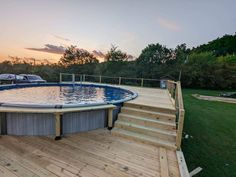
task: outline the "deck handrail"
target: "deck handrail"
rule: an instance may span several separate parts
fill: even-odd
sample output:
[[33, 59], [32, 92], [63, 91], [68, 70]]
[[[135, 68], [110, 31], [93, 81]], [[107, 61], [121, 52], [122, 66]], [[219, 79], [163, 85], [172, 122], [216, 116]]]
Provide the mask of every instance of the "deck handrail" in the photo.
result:
[[181, 83], [180, 81], [176, 81], [178, 82], [168, 80], [167, 83], [167, 88], [169, 92], [171, 97], [174, 101], [176, 110], [176, 116], [177, 132], [176, 143], [177, 149], [180, 149], [181, 147], [182, 136], [183, 130], [184, 119], [185, 111], [183, 101], [182, 91], [181, 87]]
[[86, 76], [96, 77], [111, 78], [117, 79], [121, 78], [125, 79], [129, 79], [132, 80], [130, 79], [136, 80], [140, 80], [145, 79], [143, 80], [157, 81], [161, 81], [159, 79], [155, 79], [141, 78], [130, 77], [118, 76], [112, 76], [98, 75], [93, 75], [83, 74]]
[[59, 82], [63, 82], [62, 76], [64, 75], [67, 76], [71, 76], [72, 80], [76, 81], [75, 77], [78, 76], [79, 76], [80, 79], [78, 79], [82, 82], [88, 81], [86, 80], [90, 77], [92, 77], [98, 79], [98, 82], [101, 83], [105, 80], [103, 79], [108, 79], [108, 78], [112, 79], [116, 79], [117, 80], [117, 84], [120, 85], [124, 82], [121, 81], [130, 80], [135, 80], [139, 82], [140, 82], [140, 86], [143, 87], [144, 85], [144, 81], [151, 81], [158, 82], [162, 81], [160, 79], [146, 78], [140, 78], [119, 76], [113, 76], [99, 75], [83, 74], [66, 73], [60, 73], [60, 77]]

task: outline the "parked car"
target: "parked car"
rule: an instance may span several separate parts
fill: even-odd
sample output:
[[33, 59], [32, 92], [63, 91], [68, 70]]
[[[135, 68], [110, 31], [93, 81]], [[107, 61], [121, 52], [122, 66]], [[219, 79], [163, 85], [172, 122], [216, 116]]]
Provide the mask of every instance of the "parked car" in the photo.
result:
[[28, 74], [20, 74], [19, 76], [23, 77], [21, 78], [23, 79], [18, 79], [17, 78], [16, 83], [46, 83], [46, 80], [43, 80], [40, 76], [36, 75]]
[[41, 77], [37, 75], [27, 74], [22, 74], [18, 75], [14, 74], [0, 74], [0, 84], [12, 84], [29, 83], [45, 83], [46, 81], [41, 78]]
[[13, 84], [18, 80], [23, 80], [23, 76], [18, 75], [14, 74], [0, 74], [0, 84]]

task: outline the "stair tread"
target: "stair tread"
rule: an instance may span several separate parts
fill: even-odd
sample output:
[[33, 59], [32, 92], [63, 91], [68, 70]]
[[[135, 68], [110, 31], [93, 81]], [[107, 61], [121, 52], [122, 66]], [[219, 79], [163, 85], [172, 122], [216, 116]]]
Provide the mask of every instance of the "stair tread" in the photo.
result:
[[127, 106], [131, 105], [132, 107], [132, 105], [136, 106], [147, 107], [152, 108], [156, 109], [154, 108], [160, 109], [164, 109], [173, 111], [177, 111], [176, 110], [174, 107], [170, 106], [163, 106], [163, 107], [160, 105], [157, 107], [151, 105], [145, 104], [140, 105], [140, 103], [129, 102], [125, 102], [124, 105]]
[[156, 128], [144, 126], [128, 122], [120, 120], [118, 120], [117, 119], [116, 124], [122, 124], [124, 125], [133, 127], [143, 129], [148, 131], [152, 131], [154, 132], [163, 134], [171, 136], [176, 136], [176, 131], [164, 130]]
[[146, 110], [140, 109], [129, 107], [122, 107], [121, 109], [129, 110], [134, 111], [142, 112], [152, 114], [161, 115], [170, 117], [175, 119], [176, 118], [175, 114], [165, 113], [153, 111]]
[[156, 123], [164, 125], [175, 126], [176, 126], [176, 124], [171, 122], [169, 122], [158, 120], [147, 118], [134, 115], [132, 115], [124, 113], [119, 113], [119, 116], [126, 116], [134, 119], [138, 119], [144, 121]]
[[159, 138], [153, 137], [146, 135], [144, 135], [142, 134], [129, 131], [118, 128], [114, 127], [116, 128], [113, 128], [112, 132], [117, 132], [117, 133], [132, 137], [137, 139], [138, 140], [148, 141], [153, 143], [156, 144], [162, 145], [173, 148], [175, 149], [176, 147], [175, 143], [168, 141], [163, 140]]

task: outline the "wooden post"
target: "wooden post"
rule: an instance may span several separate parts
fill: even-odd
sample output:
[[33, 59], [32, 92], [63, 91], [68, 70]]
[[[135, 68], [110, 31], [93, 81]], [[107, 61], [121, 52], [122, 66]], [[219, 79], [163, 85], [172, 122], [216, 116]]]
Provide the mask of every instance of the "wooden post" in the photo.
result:
[[74, 85], [75, 81], [75, 74], [72, 74], [72, 82]]
[[119, 85], [121, 85], [121, 79], [123, 78], [119, 77]]
[[85, 83], [85, 77], [86, 77], [84, 73], [83, 75], [83, 80]]
[[61, 139], [62, 131], [61, 123], [62, 119], [62, 113], [55, 113], [55, 140], [60, 140]]
[[143, 87], [144, 81], [143, 77], [141, 80], [141, 87]]
[[175, 108], [178, 109], [179, 107], [179, 106], [178, 103], [179, 105], [178, 100], [179, 102], [178, 97], [178, 93], [179, 89], [178, 91], [178, 85], [177, 84], [179, 83], [176, 83], [175, 86], [175, 99], [174, 97], [175, 103]]
[[59, 80], [60, 84], [62, 81], [62, 73], [60, 73]]
[[176, 143], [177, 148], [179, 151], [181, 147], [182, 135], [183, 130], [184, 118], [185, 113], [184, 109], [179, 109], [178, 126], [177, 132]]
[[82, 84], [83, 80], [83, 76], [81, 74], [80, 76], [80, 84]]
[[7, 126], [6, 113], [2, 112], [0, 112], [0, 131], [1, 129], [0, 134], [3, 135], [7, 135]]
[[182, 95], [181, 84], [179, 80], [176, 85], [177, 87], [177, 93], [178, 91], [177, 96], [179, 97], [175, 98], [178, 100], [178, 127], [177, 132], [176, 143], [177, 149], [180, 149], [181, 147], [182, 136], [183, 128], [184, 120], [185, 112], [183, 103], [183, 99]]
[[111, 130], [113, 126], [113, 108], [109, 108], [111, 109], [108, 109], [108, 130]]
[[99, 83], [103, 82], [102, 81], [102, 76], [100, 74], [99, 79]]

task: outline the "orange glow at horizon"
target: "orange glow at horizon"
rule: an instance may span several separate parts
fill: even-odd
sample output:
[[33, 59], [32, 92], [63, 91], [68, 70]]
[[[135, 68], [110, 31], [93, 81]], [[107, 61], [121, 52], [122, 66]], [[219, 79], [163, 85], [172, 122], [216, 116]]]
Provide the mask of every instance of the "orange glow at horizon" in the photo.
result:
[[[28, 51], [21, 52], [23, 53], [17, 52], [18, 53], [13, 52], [9, 55], [0, 53], [0, 62], [7, 61], [11, 61], [11, 58], [9, 57], [18, 57], [23, 59], [24, 58], [32, 58], [38, 60], [38, 61], [42, 60], [47, 60], [51, 63], [57, 63], [59, 61], [63, 54], [56, 54], [44, 52], [33, 51], [25, 49], [23, 49]], [[98, 62], [103, 62], [104, 60], [104, 58], [99, 57], [95, 57], [100, 61]]]
[[13, 53], [13, 51], [11, 55], [3, 54], [0, 53], [0, 62], [5, 61], [3, 60], [7, 60], [11, 61], [10, 56], [12, 57], [27, 58], [33, 58], [37, 60], [43, 60], [45, 59], [49, 61], [50, 62], [55, 63], [59, 61], [62, 55], [58, 54], [54, 54], [42, 52], [28, 51], [30, 52], [26, 52], [20, 53], [21, 52]]

